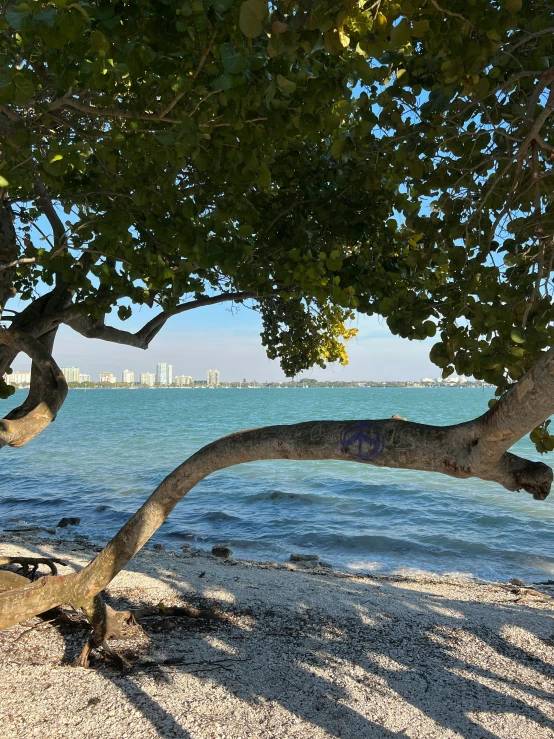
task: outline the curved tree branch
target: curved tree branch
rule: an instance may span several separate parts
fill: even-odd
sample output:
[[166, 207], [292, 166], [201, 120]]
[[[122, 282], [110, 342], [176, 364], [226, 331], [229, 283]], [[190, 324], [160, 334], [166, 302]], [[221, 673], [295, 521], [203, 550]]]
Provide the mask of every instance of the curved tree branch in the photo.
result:
[[148, 322], [137, 332], [133, 333], [106, 325], [103, 319], [99, 320], [73, 313], [64, 318], [64, 322], [74, 330], [87, 338], [95, 338], [120, 344], [127, 345], [146, 350], [153, 339], [165, 324], [170, 317], [191, 310], [209, 305], [232, 301], [238, 302], [257, 297], [255, 293], [245, 292], [237, 292], [235, 293], [225, 293], [215, 296], [202, 298], [184, 303], [172, 311], [163, 311]]
[[34, 406], [22, 417], [13, 419], [10, 414], [0, 421], [0, 448], [7, 445], [15, 447], [23, 446], [36, 436], [54, 420], [67, 395], [67, 384], [63, 374], [44, 345], [31, 336], [22, 332], [0, 328], [0, 342], [16, 353], [22, 351], [31, 357], [34, 366], [41, 376], [39, 385], [40, 389], [39, 397], [33, 399]]
[[479, 434], [483, 439], [483, 463], [487, 465], [487, 459], [492, 459], [501, 455], [526, 434], [530, 432], [554, 413], [554, 347], [544, 354], [538, 362], [486, 413], [479, 420]]
[[36, 201], [39, 208], [48, 220], [51, 227], [54, 238], [54, 252], [49, 256], [53, 257], [67, 246], [67, 239], [66, 230], [48, 194], [46, 187], [40, 180], [35, 183], [35, 191]]
[[[43, 374], [40, 367], [33, 361], [31, 368], [31, 378], [29, 391], [24, 401], [20, 406], [13, 409], [5, 416], [5, 420], [14, 420], [26, 417], [33, 409], [37, 407], [41, 400], [43, 392]], [[41, 343], [50, 354], [52, 354], [54, 342], [58, 330], [57, 327], [47, 333], [37, 338], [37, 341]]]

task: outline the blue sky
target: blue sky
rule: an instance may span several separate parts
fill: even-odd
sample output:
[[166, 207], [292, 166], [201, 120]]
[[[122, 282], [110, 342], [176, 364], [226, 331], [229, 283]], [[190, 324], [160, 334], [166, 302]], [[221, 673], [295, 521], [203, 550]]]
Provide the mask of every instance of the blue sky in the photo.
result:
[[[173, 364], [174, 374], [192, 375], [196, 379], [205, 379], [207, 368], [220, 369], [222, 381], [254, 380], [263, 381], [276, 381], [286, 379], [278, 363], [267, 358], [260, 339], [261, 324], [258, 314], [244, 307], [230, 309], [228, 305], [214, 305], [171, 318], [146, 351], [97, 340], [86, 339], [65, 326], [60, 329], [54, 351], [55, 360], [62, 366], [77, 366], [97, 381], [99, 372], [112, 371], [119, 379], [123, 369], [133, 370], [136, 374], [154, 370], [157, 362], [163, 361]], [[437, 377], [441, 371], [428, 360], [429, 349], [436, 339], [419, 342], [412, 342], [392, 336], [381, 319], [360, 316], [356, 323], [360, 333], [349, 345], [350, 364], [346, 367], [332, 366], [325, 370], [317, 368], [303, 375], [320, 380], [394, 380], [419, 379], [424, 376]], [[112, 322], [130, 331], [137, 331], [155, 312], [144, 307], [123, 324], [118, 321]], [[14, 364], [14, 369], [25, 369], [29, 363], [21, 356]]]

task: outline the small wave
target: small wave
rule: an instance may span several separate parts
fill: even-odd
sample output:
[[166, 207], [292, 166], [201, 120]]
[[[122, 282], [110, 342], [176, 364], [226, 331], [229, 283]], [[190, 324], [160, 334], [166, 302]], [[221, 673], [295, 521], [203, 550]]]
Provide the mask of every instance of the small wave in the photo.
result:
[[270, 492], [262, 492], [247, 496], [245, 503], [254, 503], [266, 501], [272, 502], [287, 501], [308, 503], [306, 504], [320, 503], [327, 496], [323, 496], [316, 494], [287, 492], [275, 490]]
[[205, 521], [215, 522], [226, 521], [241, 521], [242, 519], [238, 516], [226, 513], [222, 511], [210, 511], [200, 516], [200, 520]]
[[7, 505], [25, 505], [51, 507], [69, 505], [69, 500], [62, 498], [40, 498], [30, 497], [26, 498], [22, 497], [0, 497], [0, 506]]
[[342, 534], [332, 534], [322, 535], [306, 534], [295, 539], [298, 545], [328, 551], [333, 551], [338, 553], [353, 552], [368, 554], [381, 554], [391, 552], [406, 554], [411, 553], [422, 553], [428, 556], [437, 556], [449, 551], [440, 545], [430, 546], [408, 539], [402, 539], [381, 535], [370, 535], [370, 534], [350, 536]]
[[196, 535], [191, 532], [173, 531], [169, 531], [171, 532], [164, 533], [164, 537], [170, 539], [176, 539], [186, 541], [196, 540]]

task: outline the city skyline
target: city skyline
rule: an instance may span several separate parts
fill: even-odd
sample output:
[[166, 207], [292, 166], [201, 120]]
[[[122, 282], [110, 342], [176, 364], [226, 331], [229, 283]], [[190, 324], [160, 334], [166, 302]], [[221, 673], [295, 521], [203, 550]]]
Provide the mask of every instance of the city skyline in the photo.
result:
[[[127, 369], [123, 370], [121, 382], [111, 371], [100, 372], [98, 381], [94, 381], [90, 384], [118, 384], [148, 387], [215, 387], [236, 385], [261, 387], [268, 385], [298, 383], [318, 384], [317, 380], [309, 378], [300, 378], [282, 383], [273, 381], [267, 382], [260, 382], [256, 379], [235, 381], [226, 381], [222, 383], [220, 379], [220, 371], [216, 369], [207, 369], [206, 374], [206, 380], [196, 379], [189, 375], [178, 375], [172, 378], [173, 382], [156, 382], [157, 375], [153, 373], [140, 373], [140, 380], [135, 378], [135, 373]], [[342, 383], [356, 385], [403, 384], [422, 387], [441, 384], [448, 386], [480, 383], [471, 377], [459, 376], [454, 374], [444, 379], [440, 376], [434, 378], [428, 377], [399, 381], [392, 380], [380, 381], [361, 379], [346, 381], [318, 381], [323, 383], [338, 384]], [[75, 382], [83, 383], [91, 381], [90, 375], [81, 373], [79, 368], [72, 366], [60, 367], [68, 383]], [[3, 375], [6, 381], [16, 385], [29, 385], [31, 376], [30, 372], [14, 370], [11, 375]], [[164, 375], [160, 373], [159, 377], [163, 379]], [[165, 364], [159, 362], [157, 366]], [[72, 379], [76, 377], [80, 380]]]
[[[180, 375], [173, 377], [173, 369], [172, 365], [160, 361], [156, 365], [156, 372], [147, 372], [136, 375], [134, 371], [126, 368], [122, 371], [120, 382], [112, 371], [103, 371], [99, 373], [98, 384], [126, 384], [131, 385], [138, 384], [149, 387], [175, 385], [179, 387], [184, 387], [202, 384], [215, 387], [220, 386], [220, 369], [207, 369], [206, 374], [206, 380], [195, 379], [190, 375]], [[68, 383], [80, 383], [91, 382], [91, 375], [82, 373], [79, 367], [72, 366], [60, 366], [61, 370]], [[13, 384], [29, 384], [31, 375], [29, 371], [15, 370], [8, 376]]]

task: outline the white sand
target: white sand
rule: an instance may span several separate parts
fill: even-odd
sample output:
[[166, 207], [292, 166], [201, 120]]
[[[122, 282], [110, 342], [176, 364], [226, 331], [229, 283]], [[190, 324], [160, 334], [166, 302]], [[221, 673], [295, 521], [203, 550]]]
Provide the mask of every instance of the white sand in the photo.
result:
[[[234, 615], [229, 623], [154, 619], [144, 624], [149, 635], [129, 642], [138, 655], [133, 670], [125, 674], [104, 666], [89, 670], [67, 666], [83, 644], [86, 632], [73, 630], [62, 632], [48, 624], [26, 631], [40, 620], [36, 619], [0, 633], [0, 732], [3, 739], [40, 737], [48, 739], [177, 737], [203, 739], [343, 737], [349, 739], [389, 739], [393, 737], [502, 739], [554, 738], [554, 630], [552, 602], [493, 585], [434, 577], [399, 578], [354, 576], [345, 573], [219, 560], [209, 555], [180, 555], [142, 552], [112, 583], [108, 593], [127, 602], [174, 605], [210, 599]], [[79, 567], [94, 554], [86, 548], [14, 541], [0, 545], [1, 554], [41, 553], [61, 555]], [[554, 592], [554, 587], [538, 586], [543, 593]]]

